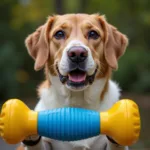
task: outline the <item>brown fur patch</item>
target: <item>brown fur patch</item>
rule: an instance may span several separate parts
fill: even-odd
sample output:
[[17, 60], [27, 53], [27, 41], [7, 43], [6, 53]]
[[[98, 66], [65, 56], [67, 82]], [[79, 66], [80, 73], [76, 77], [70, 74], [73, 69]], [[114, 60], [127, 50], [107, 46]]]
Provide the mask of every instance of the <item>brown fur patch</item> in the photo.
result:
[[112, 69], [117, 70], [118, 66], [118, 62], [117, 62], [118, 60], [124, 53], [128, 44], [128, 38], [123, 34], [117, 30], [117, 28], [108, 23], [103, 16], [99, 16], [101, 17], [98, 17], [102, 27], [105, 35], [104, 48], [104, 55], [107, 63]]
[[100, 100], [103, 101], [105, 95], [108, 90], [108, 85], [109, 77], [106, 81], [106, 82], [102, 91], [100, 95]]
[[39, 86], [37, 90], [38, 94], [39, 98], [40, 97], [42, 89], [45, 88], [49, 88], [50, 87], [50, 83], [49, 80], [46, 80], [42, 82]]
[[37, 71], [44, 67], [44, 66], [46, 62], [49, 58], [49, 38], [48, 40], [49, 33], [53, 20], [53, 19], [51, 16], [46, 23], [38, 28], [38, 29], [27, 37], [25, 41], [27, 49], [28, 49], [28, 52], [35, 61], [34, 69]]

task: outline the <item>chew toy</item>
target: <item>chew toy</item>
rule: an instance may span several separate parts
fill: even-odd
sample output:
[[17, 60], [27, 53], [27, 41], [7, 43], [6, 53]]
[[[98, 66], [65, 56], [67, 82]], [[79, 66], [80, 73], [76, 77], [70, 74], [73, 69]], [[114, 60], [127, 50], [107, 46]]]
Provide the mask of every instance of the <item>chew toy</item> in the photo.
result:
[[101, 113], [91, 110], [79, 108], [60, 108], [52, 110], [37, 112], [30, 110], [22, 101], [15, 99], [11, 99], [3, 105], [0, 117], [0, 135], [7, 143], [11, 144], [15, 144], [23, 140], [28, 136], [37, 134], [54, 139], [66, 141], [71, 141], [84, 139], [99, 135], [100, 134], [105, 134], [111, 137], [118, 143], [121, 145], [130, 145], [136, 142], [138, 139], [140, 131], [140, 117], [138, 107], [133, 101], [129, 100], [122, 100], [115, 103], [113, 107], [107, 111]]

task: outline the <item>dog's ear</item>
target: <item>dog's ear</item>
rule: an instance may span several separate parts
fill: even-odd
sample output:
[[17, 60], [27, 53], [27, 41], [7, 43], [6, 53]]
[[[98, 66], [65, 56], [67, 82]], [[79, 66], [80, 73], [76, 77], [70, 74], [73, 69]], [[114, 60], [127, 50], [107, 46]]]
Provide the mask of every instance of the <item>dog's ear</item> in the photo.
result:
[[125, 35], [120, 32], [113, 26], [108, 23], [107, 22], [104, 16], [99, 16], [99, 19], [102, 27], [104, 31], [104, 37], [105, 35], [104, 40], [104, 52], [105, 58], [108, 64], [112, 69], [117, 70], [118, 66], [118, 61], [119, 57], [123, 55], [128, 44], [128, 39]]
[[52, 23], [54, 19], [53, 17], [49, 17], [47, 22], [43, 25], [39, 27], [36, 31], [31, 34], [26, 38], [25, 43], [28, 50], [28, 52], [30, 55], [35, 61], [34, 69], [37, 71], [41, 69], [42, 69], [49, 57], [49, 34], [52, 24]]

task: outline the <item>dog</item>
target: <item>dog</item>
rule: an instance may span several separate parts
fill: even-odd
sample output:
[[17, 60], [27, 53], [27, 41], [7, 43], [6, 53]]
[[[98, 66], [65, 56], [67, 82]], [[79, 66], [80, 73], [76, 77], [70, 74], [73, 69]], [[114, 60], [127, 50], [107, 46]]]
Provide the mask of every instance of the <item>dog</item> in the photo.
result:
[[[87, 15], [89, 14], [67, 14], [65, 15], [57, 15], [48, 17], [47, 22], [26, 38], [25, 42], [29, 55], [35, 60], [34, 69], [37, 71], [45, 67], [45, 75], [46, 79], [38, 88], [38, 94], [40, 99], [35, 109], [36, 111], [40, 111], [63, 107], [76, 107], [85, 108], [98, 111], [107, 111], [115, 102], [119, 100], [120, 90], [117, 84], [111, 80], [112, 70], [117, 70], [118, 66], [118, 59], [123, 55], [128, 44], [128, 38], [105, 20], [105, 16], [97, 14]], [[89, 150], [124, 150], [129, 148], [118, 145], [111, 137], [107, 137], [104, 135], [100, 135], [89, 139], [72, 142], [63, 142], [43, 137], [39, 140], [39, 135], [35, 139], [30, 138], [29, 142], [38, 140], [37, 144], [29, 145], [24, 142], [24, 147], [19, 149], [34, 150]]]

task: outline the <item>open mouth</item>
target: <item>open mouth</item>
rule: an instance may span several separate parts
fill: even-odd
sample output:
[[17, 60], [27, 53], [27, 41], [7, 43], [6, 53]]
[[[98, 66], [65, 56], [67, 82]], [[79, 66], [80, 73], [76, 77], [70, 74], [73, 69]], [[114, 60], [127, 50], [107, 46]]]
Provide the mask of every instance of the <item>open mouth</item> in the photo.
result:
[[93, 74], [89, 76], [88, 74], [87, 76], [87, 72], [79, 69], [76, 69], [67, 73], [69, 74], [66, 76], [64, 76], [60, 73], [58, 67], [57, 70], [59, 75], [60, 81], [64, 84], [68, 84], [66, 85], [72, 88], [76, 89], [84, 87], [89, 84], [92, 84], [95, 78], [96, 72], [97, 72], [97, 68], [96, 68], [94, 73]]
[[80, 88], [81, 90], [81, 88], [86, 86], [88, 83], [87, 76], [86, 72], [82, 71], [78, 69], [75, 70], [68, 73], [68, 79], [66, 83], [67, 85], [75, 89], [76, 89]]
[[73, 71], [72, 71], [68, 74], [69, 80], [76, 83], [84, 82], [86, 79], [86, 72], [82, 71], [78, 69], [77, 69]]

